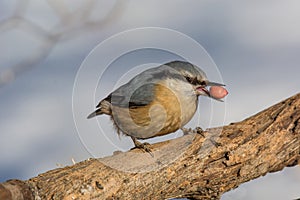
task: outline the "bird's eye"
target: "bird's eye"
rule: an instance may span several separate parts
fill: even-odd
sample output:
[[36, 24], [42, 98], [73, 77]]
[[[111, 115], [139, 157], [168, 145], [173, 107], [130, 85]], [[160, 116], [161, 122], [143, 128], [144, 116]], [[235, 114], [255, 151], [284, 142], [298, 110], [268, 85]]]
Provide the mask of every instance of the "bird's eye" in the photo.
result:
[[200, 84], [200, 85], [205, 86], [206, 86], [206, 82], [205, 81], [201, 81]]
[[192, 78], [188, 77], [186, 77], [186, 80], [190, 83], [192, 83]]

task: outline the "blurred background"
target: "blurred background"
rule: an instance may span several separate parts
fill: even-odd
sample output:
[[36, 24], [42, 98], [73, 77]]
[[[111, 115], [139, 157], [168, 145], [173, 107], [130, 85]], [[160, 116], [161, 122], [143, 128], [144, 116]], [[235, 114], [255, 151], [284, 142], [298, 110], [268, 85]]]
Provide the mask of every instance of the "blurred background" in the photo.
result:
[[[137, 73], [158, 63], [163, 63], [176, 59], [182, 59], [186, 57], [164, 49], [154, 48], [134, 49], [134, 44], [138, 41], [147, 41], [157, 44], [166, 42], [169, 46], [178, 45], [182, 40], [176, 40], [174, 34], [201, 45], [204, 49], [199, 59], [206, 59], [207, 63], [195, 60], [207, 73], [210, 80], [225, 82], [229, 94], [224, 104], [214, 103], [201, 97], [199, 106], [201, 110], [187, 126], [191, 127], [200, 126], [204, 128], [226, 124], [244, 119], [274, 104], [299, 92], [300, 56], [300, 2], [295, 0], [281, 1], [214, 1], [170, 0], [162, 1], [118, 0], [107, 1], [83, 0], [0, 0], [0, 142], [0, 182], [13, 178], [28, 179], [48, 170], [72, 164], [93, 157], [109, 156], [116, 150], [126, 151], [134, 145], [127, 137], [118, 137], [110, 123], [108, 117], [102, 116], [89, 121], [85, 119], [101, 98], [106, 97], [112, 89], [132, 78]], [[225, 194], [221, 199], [294, 199], [300, 196], [300, 167], [287, 168], [280, 172], [270, 174], [242, 185], [238, 188]], [[136, 38], [119, 37], [133, 30], [146, 30], [142, 27], [157, 27], [167, 34], [164, 38], [149, 34], [139, 33]], [[193, 53], [193, 49], [183, 45], [187, 56]], [[130, 49], [124, 54], [115, 54], [121, 49]], [[150, 142], [162, 141], [169, 138], [158, 138]], [[179, 132], [167, 137], [180, 137]], [[81, 75], [86, 72], [86, 76]]]

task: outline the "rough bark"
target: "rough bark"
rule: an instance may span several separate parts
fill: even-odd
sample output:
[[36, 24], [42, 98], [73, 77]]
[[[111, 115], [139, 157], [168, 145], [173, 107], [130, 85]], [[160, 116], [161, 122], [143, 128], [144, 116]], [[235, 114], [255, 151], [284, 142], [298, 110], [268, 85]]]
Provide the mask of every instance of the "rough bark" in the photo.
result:
[[189, 134], [176, 139], [151, 145], [153, 152], [153, 156], [138, 149], [125, 152], [119, 152], [109, 157], [97, 159], [90, 159], [68, 167], [52, 170], [25, 181], [13, 180], [0, 184], [0, 198], [13, 199], [13, 195], [18, 195], [18, 199], [22, 199], [20, 195], [24, 195], [26, 199], [152, 199], [163, 199], [183, 197], [194, 199], [219, 199], [223, 193], [239, 186], [240, 184], [259, 177], [271, 172], [279, 171], [286, 167], [297, 165], [300, 159], [300, 93], [244, 120], [222, 127], [210, 129], [198, 134], [196, 129]]

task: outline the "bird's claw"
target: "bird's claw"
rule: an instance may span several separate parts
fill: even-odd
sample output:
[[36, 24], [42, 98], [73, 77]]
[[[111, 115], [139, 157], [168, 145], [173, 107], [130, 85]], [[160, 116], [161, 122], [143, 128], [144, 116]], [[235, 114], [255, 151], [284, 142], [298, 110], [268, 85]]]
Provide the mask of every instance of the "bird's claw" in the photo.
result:
[[196, 133], [201, 135], [201, 136], [205, 138], [205, 135], [202, 133], [204, 132], [202, 128], [200, 127], [196, 127], [195, 130]]
[[137, 146], [136, 143], [134, 148], [138, 148], [142, 150], [143, 150], [148, 153], [153, 157], [154, 157], [154, 156], [150, 147], [151, 145], [150, 144], [146, 142], [147, 143], [139, 143]]
[[187, 135], [192, 132], [192, 129], [190, 128], [183, 128], [185, 127], [181, 128], [181, 129], [183, 133], [183, 135]]
[[154, 157], [154, 156], [150, 147], [152, 145], [146, 142], [144, 143], [142, 143], [138, 141], [134, 138], [132, 138], [132, 139], [134, 143], [135, 147], [131, 148], [133, 149], [137, 148], [143, 150], [148, 153], [153, 157]]
[[195, 129], [187, 128], [183, 128], [185, 127], [181, 128], [182, 131], [184, 135], [186, 135], [190, 133], [194, 133], [199, 134], [203, 137], [205, 137], [203, 133], [204, 132], [202, 128], [200, 127], [196, 127]]

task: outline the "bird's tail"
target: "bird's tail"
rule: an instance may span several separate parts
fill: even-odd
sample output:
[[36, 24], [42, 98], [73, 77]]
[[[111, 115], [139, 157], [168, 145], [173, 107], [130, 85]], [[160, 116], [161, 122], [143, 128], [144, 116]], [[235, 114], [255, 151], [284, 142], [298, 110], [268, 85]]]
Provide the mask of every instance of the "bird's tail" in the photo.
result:
[[106, 100], [102, 100], [97, 106], [97, 108], [96, 106], [97, 110], [88, 115], [87, 119], [89, 119], [98, 115], [104, 114], [111, 115], [112, 113], [111, 107], [111, 103], [110, 102]]
[[103, 111], [102, 113], [101, 108], [98, 109], [87, 116], [87, 120], [88, 119], [95, 117], [95, 116], [103, 114]]

